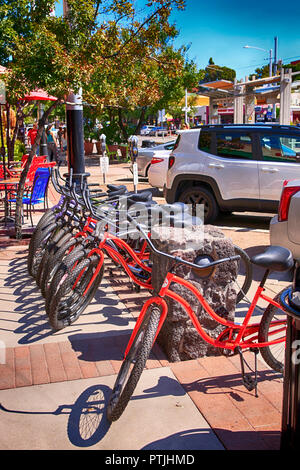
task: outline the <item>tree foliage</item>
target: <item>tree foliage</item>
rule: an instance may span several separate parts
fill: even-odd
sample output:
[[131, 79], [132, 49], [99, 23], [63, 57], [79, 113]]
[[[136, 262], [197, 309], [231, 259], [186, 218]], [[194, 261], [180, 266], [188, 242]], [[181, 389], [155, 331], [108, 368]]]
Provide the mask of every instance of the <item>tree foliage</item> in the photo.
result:
[[225, 66], [220, 66], [215, 64], [212, 58], [210, 58], [207, 66], [203, 71], [204, 74], [202, 82], [204, 83], [207, 82], [219, 80], [223, 80], [234, 81], [236, 74], [235, 70]]
[[[47, 116], [59, 103], [63, 102], [70, 91], [76, 92], [81, 88], [85, 100], [98, 106], [123, 107], [147, 106], [163, 98], [161, 85], [163, 70], [167, 77], [177, 77], [184, 64], [180, 52], [174, 50], [168, 41], [176, 36], [176, 28], [168, 21], [173, 8], [184, 9], [184, 0], [149, 0], [146, 7], [146, 15], [136, 10], [135, 0], [68, 0], [68, 14], [64, 17], [57, 17], [48, 15], [56, 2], [49, 0], [0, 0], [0, 17], [2, 34], [0, 38], [0, 61], [9, 69], [6, 78], [7, 94], [12, 104], [16, 102], [27, 93], [39, 87], [58, 98], [45, 113], [39, 124], [40, 137]], [[16, 219], [20, 216], [21, 200], [27, 171], [31, 162], [35, 149], [33, 147], [20, 180]], [[20, 232], [20, 222], [16, 223], [17, 236]]]

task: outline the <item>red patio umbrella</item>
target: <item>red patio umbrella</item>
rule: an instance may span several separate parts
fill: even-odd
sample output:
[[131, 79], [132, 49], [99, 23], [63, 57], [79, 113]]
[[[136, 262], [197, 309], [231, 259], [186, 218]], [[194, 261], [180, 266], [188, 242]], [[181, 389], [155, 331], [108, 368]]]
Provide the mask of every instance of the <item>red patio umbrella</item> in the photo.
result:
[[42, 89], [38, 89], [34, 91], [33, 91], [21, 98], [22, 100], [31, 101], [56, 101], [57, 99], [56, 97], [49, 95], [43, 90]]

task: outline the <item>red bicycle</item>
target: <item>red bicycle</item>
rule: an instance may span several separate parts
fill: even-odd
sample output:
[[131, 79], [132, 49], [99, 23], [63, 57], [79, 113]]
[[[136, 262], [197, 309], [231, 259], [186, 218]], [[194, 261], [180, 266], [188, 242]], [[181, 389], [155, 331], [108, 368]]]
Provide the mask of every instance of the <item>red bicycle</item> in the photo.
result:
[[[294, 261], [290, 251], [284, 248], [271, 246], [264, 252], [253, 257], [251, 262], [259, 266], [265, 268], [265, 272], [243, 321], [241, 324], [226, 320], [216, 313], [192, 283], [175, 275], [172, 270], [177, 264], [185, 264], [200, 274], [203, 269], [216, 269], [219, 264], [238, 260], [239, 255], [210, 262], [201, 262], [196, 264], [157, 250], [151, 241], [139, 226], [137, 226], [146, 240], [151, 251], [160, 257], [166, 257], [173, 261], [173, 266], [167, 271], [162, 285], [153, 290], [153, 296], [145, 302], [137, 321], [124, 354], [124, 359], [114, 385], [107, 409], [107, 416], [110, 421], [115, 421], [122, 415], [134, 391], [145, 366], [153, 345], [160, 331], [168, 313], [168, 305], [165, 298], [172, 299], [180, 303], [188, 315], [201, 338], [213, 346], [221, 349], [224, 354], [240, 354], [242, 378], [244, 384], [249, 391], [254, 390], [257, 397], [257, 354], [260, 350], [262, 356], [268, 365], [277, 372], [283, 372], [283, 353], [275, 350], [279, 345], [284, 351], [286, 330], [286, 312], [279, 302], [280, 293], [273, 299], [264, 294], [264, 286], [270, 271], [286, 271], [292, 269], [294, 265]], [[217, 338], [210, 337], [202, 327], [197, 316], [187, 301], [170, 288], [174, 282], [188, 289], [196, 298], [211, 318], [223, 325], [224, 329]], [[249, 349], [255, 353], [255, 378], [245, 372], [243, 352]], [[260, 299], [265, 300], [268, 304], [259, 323], [249, 323], [257, 304]]]

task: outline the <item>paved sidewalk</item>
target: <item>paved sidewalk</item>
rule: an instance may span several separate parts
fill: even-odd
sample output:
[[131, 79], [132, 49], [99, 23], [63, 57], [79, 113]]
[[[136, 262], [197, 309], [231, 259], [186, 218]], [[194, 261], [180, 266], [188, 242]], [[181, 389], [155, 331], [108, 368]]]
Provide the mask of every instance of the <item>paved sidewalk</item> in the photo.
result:
[[[108, 270], [93, 302], [73, 325], [58, 332], [51, 331], [44, 309], [44, 301], [34, 281], [28, 276], [26, 268], [27, 246], [2, 243], [0, 237], [0, 346], [5, 345], [5, 358], [0, 347], [0, 415], [1, 449], [56, 449], [139, 450], [143, 449], [156, 450], [270, 450], [279, 449], [281, 422], [282, 378], [259, 360], [259, 398], [246, 390], [242, 384], [238, 357], [212, 357], [170, 364], [159, 347], [155, 346], [132, 399], [120, 420], [110, 426], [105, 417], [105, 407], [122, 359], [122, 354], [142, 304], [149, 294], [132, 292], [126, 274], [116, 271], [113, 277], [108, 276]], [[268, 235], [264, 231], [250, 230], [241, 231], [224, 227], [224, 233], [250, 252], [256, 247], [268, 245]], [[111, 181], [126, 182], [129, 178], [127, 169], [117, 165], [111, 169]], [[288, 282], [274, 275], [267, 284], [273, 295]], [[248, 297], [253, 293], [261, 274], [255, 270], [254, 285]], [[236, 314], [241, 317], [247, 306], [243, 303]], [[99, 174], [93, 171], [93, 181], [99, 181]], [[249, 353], [247, 360], [253, 365], [253, 359]]]

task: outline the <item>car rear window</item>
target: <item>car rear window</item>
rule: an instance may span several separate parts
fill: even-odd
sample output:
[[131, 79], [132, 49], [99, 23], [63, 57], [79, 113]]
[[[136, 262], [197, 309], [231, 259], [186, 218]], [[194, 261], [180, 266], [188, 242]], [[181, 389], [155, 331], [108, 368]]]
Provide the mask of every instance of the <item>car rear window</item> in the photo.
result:
[[177, 137], [176, 141], [173, 148], [173, 152], [176, 148], [177, 149], [178, 146], [181, 138], [181, 137], [180, 133]]
[[275, 134], [271, 134], [269, 135], [261, 135], [261, 144], [263, 160], [266, 161], [288, 162], [292, 162], [300, 163], [300, 136], [283, 135]]
[[205, 152], [211, 152], [212, 133], [208, 131], [204, 130], [200, 130], [199, 145], [198, 144], [199, 149]]

